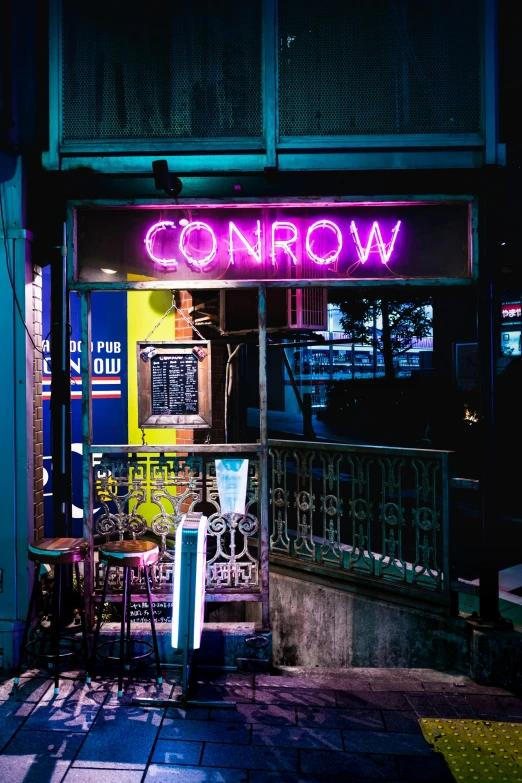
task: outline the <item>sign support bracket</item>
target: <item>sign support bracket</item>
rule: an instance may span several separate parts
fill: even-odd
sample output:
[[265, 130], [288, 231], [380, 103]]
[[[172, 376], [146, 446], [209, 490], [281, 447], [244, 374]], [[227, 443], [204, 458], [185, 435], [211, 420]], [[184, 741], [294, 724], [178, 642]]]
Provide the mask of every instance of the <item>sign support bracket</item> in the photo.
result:
[[[237, 703], [189, 699], [192, 683], [191, 674], [193, 651], [199, 647], [201, 630], [197, 633], [195, 629], [196, 614], [202, 611], [197, 605], [196, 590], [202, 590], [197, 578], [198, 570], [196, 563], [197, 558], [204, 557], [206, 552], [206, 527], [207, 519], [200, 513], [188, 513], [176, 532], [176, 556], [174, 577], [178, 582], [178, 589], [174, 585], [173, 646], [182, 650], [182, 665], [181, 692], [176, 699], [148, 698], [142, 699], [136, 698], [131, 701], [132, 705], [182, 708], [191, 706], [213, 708], [235, 709]], [[199, 541], [202, 524], [205, 530], [204, 545]]]

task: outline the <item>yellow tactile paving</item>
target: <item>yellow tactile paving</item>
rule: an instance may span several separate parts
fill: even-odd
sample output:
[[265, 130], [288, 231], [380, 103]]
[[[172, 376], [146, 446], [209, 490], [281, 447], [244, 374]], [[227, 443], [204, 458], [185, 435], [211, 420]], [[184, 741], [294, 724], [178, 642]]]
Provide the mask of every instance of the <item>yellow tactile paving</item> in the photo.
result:
[[427, 718], [419, 720], [425, 739], [444, 755], [453, 776], [458, 783], [468, 783], [472, 781], [506, 781], [510, 783], [522, 783], [522, 724], [465, 719], [434, 719]]

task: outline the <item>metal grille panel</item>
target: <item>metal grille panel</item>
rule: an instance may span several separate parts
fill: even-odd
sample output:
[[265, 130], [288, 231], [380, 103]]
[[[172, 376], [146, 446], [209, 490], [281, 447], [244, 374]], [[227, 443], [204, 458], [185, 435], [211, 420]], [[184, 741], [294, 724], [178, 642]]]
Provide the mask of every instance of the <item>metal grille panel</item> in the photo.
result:
[[195, 0], [179, 3], [157, 0], [142, 3], [137, 0], [88, 0], [63, 0], [63, 142], [82, 140], [188, 138], [260, 138], [262, 131], [261, 84], [261, 0]]
[[480, 36], [481, 0], [322, 0], [279, 0], [279, 86], [280, 136], [455, 134], [475, 134], [481, 131], [481, 55]]

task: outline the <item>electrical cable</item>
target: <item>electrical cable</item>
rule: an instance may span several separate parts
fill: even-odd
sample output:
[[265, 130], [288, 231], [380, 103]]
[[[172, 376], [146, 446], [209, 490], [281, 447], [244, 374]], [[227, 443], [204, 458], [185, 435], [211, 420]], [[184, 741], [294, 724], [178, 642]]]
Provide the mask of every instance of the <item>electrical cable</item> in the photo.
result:
[[232, 389], [231, 363], [231, 362], [243, 344], [239, 344], [232, 352], [230, 344], [227, 344], [227, 348], [229, 356], [226, 364], [225, 375], [225, 388], [224, 411], [225, 444], [228, 442], [228, 399]]

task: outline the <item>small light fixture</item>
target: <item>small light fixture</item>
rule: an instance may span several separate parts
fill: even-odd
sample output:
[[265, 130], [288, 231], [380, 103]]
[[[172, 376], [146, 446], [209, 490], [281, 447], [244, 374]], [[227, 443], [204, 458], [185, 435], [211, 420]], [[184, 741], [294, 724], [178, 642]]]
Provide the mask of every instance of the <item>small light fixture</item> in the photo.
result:
[[156, 190], [162, 190], [169, 196], [175, 198], [181, 193], [183, 185], [180, 179], [169, 172], [168, 164], [167, 160], [157, 160], [152, 162], [152, 168]]
[[189, 221], [185, 218], [183, 218], [179, 220], [179, 224], [180, 226], [184, 226], [188, 225]]
[[106, 274], [111, 275], [117, 274], [117, 270], [107, 269], [105, 268], [101, 268], [101, 271]]

